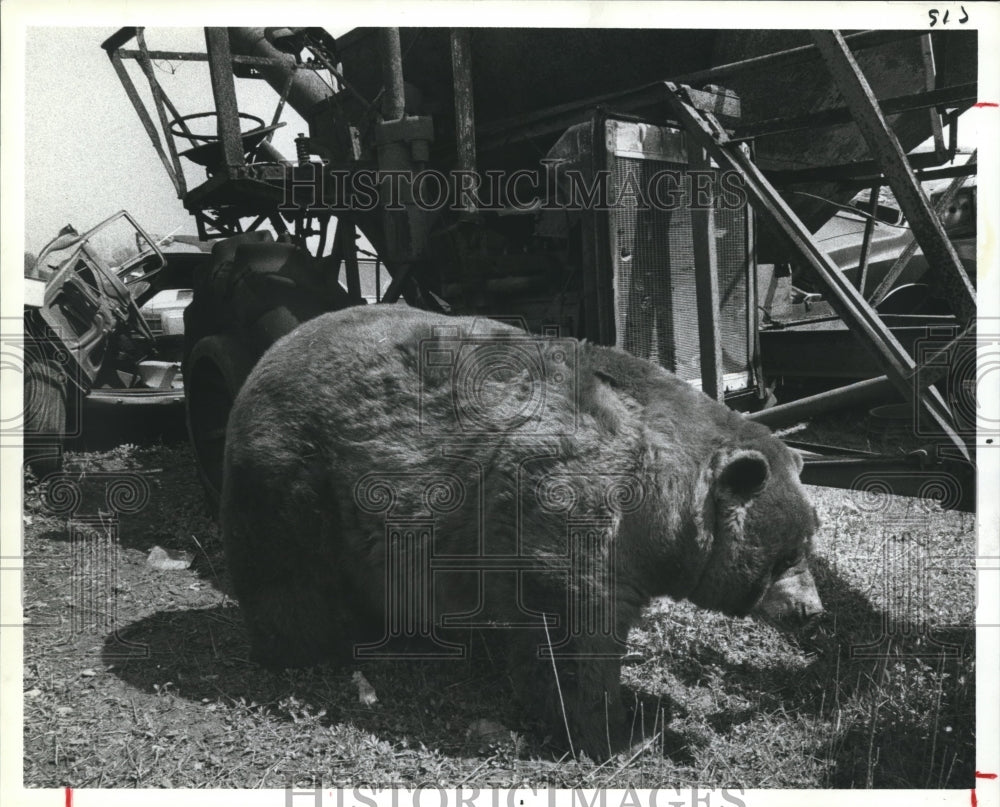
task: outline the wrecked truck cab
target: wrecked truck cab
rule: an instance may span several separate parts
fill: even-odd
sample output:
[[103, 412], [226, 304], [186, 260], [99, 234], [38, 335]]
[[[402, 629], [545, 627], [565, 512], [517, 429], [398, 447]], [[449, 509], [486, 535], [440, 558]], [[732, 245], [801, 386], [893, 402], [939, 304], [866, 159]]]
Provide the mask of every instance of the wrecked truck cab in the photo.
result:
[[129, 213], [121, 210], [82, 234], [69, 225], [48, 243], [24, 275], [24, 390], [23, 423], [26, 461], [40, 477], [60, 468], [64, 438], [80, 434], [80, 414], [84, 400], [118, 403], [180, 403], [183, 399], [179, 358], [169, 356], [169, 340], [159, 339], [151, 325], [162, 321], [159, 287], [168, 264], [158, 242], [148, 235]]

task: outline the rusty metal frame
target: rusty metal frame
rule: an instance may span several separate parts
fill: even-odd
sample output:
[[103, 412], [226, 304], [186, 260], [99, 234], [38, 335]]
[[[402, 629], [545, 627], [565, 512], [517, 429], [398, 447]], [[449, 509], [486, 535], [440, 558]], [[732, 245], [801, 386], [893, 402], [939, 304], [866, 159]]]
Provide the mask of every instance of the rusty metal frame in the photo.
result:
[[344, 281], [348, 295], [355, 301], [360, 301], [362, 297], [357, 242], [357, 231], [355, 223], [347, 216], [337, 217], [330, 258], [335, 267], [334, 272], [334, 281], [339, 282], [339, 265], [343, 263], [345, 272]]
[[[586, 337], [600, 344], [613, 345], [617, 339], [613, 285], [613, 269], [610, 259], [612, 247], [611, 238], [601, 206], [585, 205], [581, 215], [582, 227], [581, 259], [583, 267], [582, 280]], [[608, 150], [605, 145], [608, 111], [603, 108], [592, 109], [589, 123], [590, 153], [584, 168], [586, 182], [591, 183], [609, 169]]]
[[[450, 32], [451, 57], [455, 111], [455, 130], [457, 157], [457, 169], [464, 171], [475, 171], [477, 162], [474, 100], [473, 95], [472, 60], [470, 33], [468, 29], [453, 28]], [[474, 203], [470, 199], [462, 213], [467, 217], [475, 213]]]
[[[974, 103], [977, 98], [977, 82], [963, 84], [890, 98], [879, 101], [883, 113], [889, 115], [928, 108], [933, 116], [941, 123], [936, 110], [942, 107], [957, 107]], [[761, 120], [736, 127], [736, 135], [741, 138], [747, 138], [787, 133], [820, 127], [847, 124], [853, 121], [850, 109], [846, 107], [837, 107], [799, 116]], [[943, 139], [941, 145], [944, 149]]]
[[[775, 169], [765, 172], [772, 184], [783, 186], [818, 181], [833, 181], [843, 184], [867, 185], [878, 178], [884, 178], [880, 163], [876, 160], [867, 160], [843, 164], [801, 169]], [[940, 168], [945, 163], [954, 159], [958, 151], [958, 117], [973, 104], [967, 103], [954, 109], [948, 114], [949, 144], [944, 156], [931, 152], [916, 153], [908, 156], [908, 162], [915, 171], [926, 171], [930, 169], [945, 170]]]
[[[228, 39], [228, 30], [224, 28], [205, 28], [206, 49], [204, 53], [152, 50], [146, 46], [143, 27], [126, 27], [119, 30], [102, 44], [134, 109], [175, 189], [177, 196], [194, 217], [199, 235], [203, 240], [254, 231], [265, 220], [270, 220], [278, 232], [288, 232], [279, 216], [266, 214], [246, 227], [239, 219], [258, 215], [250, 213], [235, 220], [224, 214], [212, 215], [213, 208], [202, 208], [192, 204], [191, 193], [186, 183], [181, 159], [174, 138], [179, 135], [194, 140], [191, 130], [157, 79], [151, 62], [155, 59], [202, 62], [208, 64], [217, 120], [217, 134], [222, 155], [220, 176], [213, 178], [195, 190], [217, 185], [220, 179], [246, 179], [246, 164], [235, 91], [233, 66], [240, 65], [260, 68], [284, 63], [274, 59], [232, 54]], [[152, 115], [123, 63], [125, 59], [135, 60], [147, 80], [152, 98]], [[273, 125], [278, 121], [287, 96], [282, 95], [275, 111]], [[122, 47], [134, 39], [137, 48]], [[153, 114], [160, 123], [158, 131]], [[265, 140], [271, 140], [273, 130]]]
[[687, 99], [686, 88], [664, 81], [667, 100], [674, 114], [700, 146], [704, 147], [723, 170], [731, 170], [742, 177], [750, 198], [760, 210], [770, 217], [823, 287], [831, 305], [859, 340], [868, 347], [896, 389], [908, 400], [917, 398], [932, 420], [955, 445], [965, 458], [970, 457], [966, 443], [956, 429], [953, 417], [941, 394], [934, 388], [917, 389], [913, 382], [917, 365], [865, 299], [817, 244], [809, 231], [759, 169], [729, 136], [711, 113], [700, 112]]
[[[692, 206], [691, 214], [699, 340], [699, 348], [702, 391], [717, 401], [722, 401], [724, 397], [722, 343], [719, 320], [719, 306], [720, 300], [713, 197], [708, 207]], [[689, 153], [689, 162], [692, 170], [708, 170], [711, 166], [711, 160], [703, 147], [692, 147]]]
[[[937, 90], [939, 81], [936, 66], [932, 35], [929, 32], [921, 36], [920, 40], [925, 76], [925, 86], [928, 91]], [[937, 109], [929, 109], [930, 123], [936, 153], [943, 154], [946, 148], [944, 142], [942, 121]]]
[[[899, 400], [899, 388], [885, 375], [850, 384], [787, 403], [750, 413], [745, 417], [773, 428], [785, 427], [836, 408]], [[939, 351], [935, 351], [922, 366], [915, 369], [909, 378], [914, 387], [927, 387], [944, 379], [955, 349], [967, 341], [976, 326], [973, 321]]]
[[[691, 208], [691, 226], [693, 257], [693, 273], [698, 335], [699, 379], [703, 392], [719, 402], [762, 396], [758, 330], [753, 301], [756, 297], [755, 263], [748, 264], [746, 294], [751, 302], [745, 333], [748, 351], [747, 366], [748, 386], [728, 394], [726, 390], [720, 317], [720, 284], [716, 246], [714, 205]], [[584, 307], [582, 320], [584, 336], [600, 344], [614, 345], [618, 337], [615, 313], [611, 234], [607, 218], [609, 208], [605, 200], [597, 205], [585, 205], [580, 212], [581, 264], [586, 268], [582, 276]], [[607, 142], [606, 126], [609, 120], [650, 122], [649, 116], [636, 117], [599, 107], [590, 112], [588, 156], [582, 166], [588, 184], [608, 171], [610, 148]], [[687, 166], [693, 170], [717, 170], [708, 152], [687, 140]], [[746, 216], [747, 259], [753, 261], [755, 232], [754, 216]], [[704, 93], [695, 93], [693, 104], [702, 108]], [[676, 122], [657, 120], [656, 125], [668, 125], [675, 130], [680, 128]], [[741, 143], [736, 147], [750, 154], [750, 144]]]
[[[914, 255], [919, 244], [911, 232], [911, 239], [891, 267], [881, 282], [868, 296], [869, 302], [873, 305], [878, 305], [896, 282]], [[937, 203], [934, 209], [935, 216], [940, 216], [950, 205], [967, 178], [967, 174], [963, 173], [954, 179]], [[963, 168], [975, 166], [978, 152], [976, 150]]]
[[876, 214], [878, 207], [879, 195], [882, 185], [879, 179], [871, 186], [868, 212], [868, 217], [865, 223], [859, 266], [858, 290], [864, 295], [866, 286], [871, 244], [876, 218]]
[[216, 108], [217, 129], [219, 141], [223, 151], [225, 174], [229, 179], [245, 174], [246, 166], [242, 145], [238, 106], [236, 97], [228, 30], [223, 27], [206, 27], [204, 31], [208, 56], [212, 90]]
[[[178, 199], [182, 199], [187, 191], [185, 180], [173, 139], [165, 126], [162, 140], [150, 115], [130, 75], [125, 67], [119, 46], [141, 34], [142, 28], [124, 28], [103, 43], [112, 65], [155, 150], [175, 189]], [[159, 119], [163, 122], [166, 113], [163, 107], [165, 95], [150, 72], [146, 74], [157, 110]]]
[[[141, 50], [127, 49], [119, 49], [119, 53], [123, 59], [138, 59], [147, 57], [151, 60], [209, 62], [208, 53], [153, 50], [145, 49]], [[236, 64], [245, 64], [251, 66], [276, 66], [284, 64], [279, 60], [260, 57], [237, 55], [232, 55], [232, 61]]]
[[878, 160], [898, 202], [926, 256], [931, 280], [940, 290], [961, 322], [965, 324], [976, 316], [975, 291], [938, 217], [932, 209], [909, 164], [900, 143], [889, 126], [870, 87], [840, 31], [813, 31], [812, 35], [834, 81], [852, 114], [856, 124], [873, 154]]
[[958, 494], [950, 501], [943, 501], [942, 506], [967, 512], [976, 512], [976, 470], [974, 465], [939, 452], [935, 454], [925, 449], [897, 457], [857, 451], [846, 452], [836, 447], [837, 455], [826, 455], [825, 447], [785, 440], [787, 444], [803, 453], [804, 465], [800, 478], [803, 483], [808, 484], [849, 489], [864, 489], [864, 480], [878, 479], [879, 489], [894, 495], [926, 498], [930, 493], [941, 493], [939, 483], [943, 478], [951, 481], [953, 490]]
[[161, 87], [153, 69], [152, 62], [148, 55], [146, 48], [143, 29], [139, 27], [136, 31], [136, 40], [141, 49], [138, 63], [147, 80], [157, 113], [160, 124], [182, 192], [186, 189], [182, 165], [174, 142], [170, 134], [169, 124], [166, 113], [168, 108], [185, 133], [190, 135], [190, 131], [166, 93]]
[[[662, 97], [662, 84], [656, 82], [628, 90], [600, 95], [551, 107], [528, 114], [486, 123], [477, 129], [477, 137], [484, 152], [500, 146], [564, 130], [587, 119], [590, 110], [595, 107], [613, 105], [616, 112], [627, 112], [658, 103]], [[779, 69], [782, 65], [806, 56], [817, 56], [815, 44], [808, 44], [767, 54], [674, 77], [674, 83], [700, 87], [708, 83], [724, 83], [725, 76], [751, 69]], [[856, 49], [874, 47], [919, 36], [921, 31], [898, 31], [868, 30], [850, 34], [846, 37]]]
[[[952, 179], [956, 177], [966, 177], [978, 174], [978, 167], [976, 163], [966, 163], [962, 165], [953, 165], [916, 171], [915, 176], [920, 183], [941, 179]], [[884, 185], [883, 176], [879, 173], [865, 176], [858, 176], [846, 181], [851, 184], [866, 185], [878, 180]], [[775, 184], [772, 176], [769, 172], [767, 177]]]

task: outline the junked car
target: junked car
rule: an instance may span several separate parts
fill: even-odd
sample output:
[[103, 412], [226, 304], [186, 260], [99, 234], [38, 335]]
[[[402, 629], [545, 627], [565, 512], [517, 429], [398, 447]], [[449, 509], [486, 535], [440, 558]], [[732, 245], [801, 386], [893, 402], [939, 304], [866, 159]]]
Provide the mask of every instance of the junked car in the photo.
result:
[[123, 209], [81, 234], [69, 225], [50, 241], [24, 273], [24, 408], [25, 458], [38, 476], [60, 468], [63, 440], [80, 432], [83, 402], [118, 404], [183, 404], [183, 389], [179, 365], [183, 339], [183, 308], [190, 300], [193, 271], [205, 255], [195, 247], [195, 255], [166, 255], [161, 248], [169, 239], [155, 240]]
[[[856, 288], [861, 286], [861, 261], [866, 223], [870, 214], [870, 191], [863, 191], [856, 196], [848, 207], [840, 209], [814, 235], [815, 240]], [[912, 230], [890, 192], [885, 189], [877, 200], [862, 293], [869, 298], [913, 240]], [[874, 303], [881, 314], [947, 314], [949, 310], [944, 302], [935, 298], [927, 278], [928, 264], [922, 250], [918, 245], [892, 286]], [[975, 176], [969, 176], [954, 193], [952, 199], [939, 213], [943, 226], [963, 266], [974, 285], [976, 281], [976, 238], [977, 188]], [[808, 319], [832, 316], [832, 312], [815, 290], [808, 274], [792, 266], [793, 302], [805, 303], [796, 316]], [[947, 191], [951, 180], [939, 180], [923, 184], [931, 205], [936, 210]]]

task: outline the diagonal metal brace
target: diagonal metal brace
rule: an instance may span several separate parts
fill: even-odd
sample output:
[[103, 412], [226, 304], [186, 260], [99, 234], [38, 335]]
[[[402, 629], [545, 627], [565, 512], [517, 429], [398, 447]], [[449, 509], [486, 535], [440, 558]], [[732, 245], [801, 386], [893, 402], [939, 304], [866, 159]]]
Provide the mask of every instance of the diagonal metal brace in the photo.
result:
[[908, 162], [907, 157], [894, 133], [889, 126], [872, 90], [843, 37], [839, 31], [813, 31], [812, 36], [835, 83], [875, 159], [880, 163], [896, 199], [927, 259], [929, 276], [948, 301], [962, 325], [976, 317], [975, 291], [939, 218], [931, 207]]
[[892, 384], [907, 401], [917, 399], [938, 427], [956, 446], [964, 458], [969, 459], [968, 448], [956, 429], [951, 412], [941, 395], [935, 388], [915, 389], [914, 378], [916, 363], [860, 293], [817, 244], [808, 230], [748, 156], [733, 142], [714, 116], [696, 109], [687, 98], [686, 87], [664, 81], [667, 100], [675, 116], [698, 145], [706, 149], [722, 170], [733, 172], [741, 177], [751, 200], [758, 209], [770, 217], [822, 285], [832, 307], [856, 336], [872, 353]]
[[140, 49], [139, 53], [138, 62], [147, 79], [166, 145], [172, 162], [179, 187], [179, 195], [183, 196], [187, 191], [182, 165], [173, 139], [170, 134], [170, 125], [166, 115], [166, 107], [169, 106], [175, 118], [182, 121], [181, 125], [186, 128], [179, 113], [173, 105], [156, 78], [146, 45], [142, 28], [136, 28], [136, 39]]
[[153, 121], [145, 107], [144, 103], [137, 89], [123, 63], [118, 50], [109, 50], [108, 54], [112, 65], [134, 109], [174, 187], [178, 198], [183, 198], [185, 191], [183, 175], [176, 172]]
[[[904, 248], [875, 290], [868, 295], [869, 301], [874, 305], [878, 305], [893, 287], [915, 253], [919, 245], [911, 232], [909, 241]], [[956, 177], [943, 194], [935, 207], [935, 213], [939, 218], [949, 207], [967, 179], [967, 174]], [[975, 165], [977, 158], [977, 151], [975, 151], [965, 165]]]

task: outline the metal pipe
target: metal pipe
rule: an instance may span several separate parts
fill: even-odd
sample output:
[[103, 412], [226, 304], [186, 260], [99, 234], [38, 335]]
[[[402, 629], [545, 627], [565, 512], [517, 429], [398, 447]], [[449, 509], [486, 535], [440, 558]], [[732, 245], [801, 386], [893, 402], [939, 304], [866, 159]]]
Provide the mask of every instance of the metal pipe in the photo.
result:
[[388, 27], [379, 29], [379, 38], [382, 55], [383, 88], [382, 107], [383, 119], [387, 121], [399, 120], [403, 117], [405, 104], [400, 37], [398, 28]]
[[450, 35], [455, 108], [455, 126], [457, 150], [457, 169], [464, 171], [476, 171], [475, 121], [473, 95], [472, 60], [469, 31], [465, 29], [452, 29]]
[[855, 383], [746, 415], [746, 419], [755, 421], [772, 428], [782, 428], [841, 407], [865, 405], [898, 400], [901, 395], [885, 375]]
[[974, 513], [976, 509], [976, 472], [974, 464], [947, 457], [929, 458], [920, 452], [901, 457], [889, 456], [859, 457], [806, 457], [800, 479], [803, 484], [859, 490], [863, 490], [865, 481], [876, 482], [879, 490], [889, 489], [892, 495], [918, 497], [927, 501], [929, 492], [938, 490], [945, 495], [939, 502], [942, 508]]
[[337, 223], [338, 235], [343, 228], [342, 241], [342, 247], [345, 269], [345, 280], [348, 293], [352, 300], [362, 300], [356, 238], [357, 238], [355, 224], [351, 221], [343, 218]]
[[[747, 419], [756, 421], [773, 428], [787, 426], [816, 415], [820, 415], [839, 407], [894, 401], [900, 398], [899, 386], [891, 381], [886, 374], [875, 378], [869, 379], [746, 415]], [[915, 367], [908, 379], [914, 393], [940, 383], [955, 364], [954, 351], [967, 343], [974, 326], [974, 321], [944, 347], [928, 356], [923, 356], [923, 364]]]
[[[305, 119], [311, 122], [313, 109], [335, 93], [313, 70], [299, 69], [294, 57], [277, 49], [266, 39], [263, 28], [229, 28], [230, 47], [236, 55], [262, 57], [270, 61], [265, 64], [255, 64], [256, 72], [282, 97], [288, 84], [287, 103]], [[290, 72], [293, 76], [290, 85], [288, 81]]]

